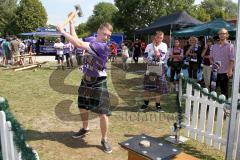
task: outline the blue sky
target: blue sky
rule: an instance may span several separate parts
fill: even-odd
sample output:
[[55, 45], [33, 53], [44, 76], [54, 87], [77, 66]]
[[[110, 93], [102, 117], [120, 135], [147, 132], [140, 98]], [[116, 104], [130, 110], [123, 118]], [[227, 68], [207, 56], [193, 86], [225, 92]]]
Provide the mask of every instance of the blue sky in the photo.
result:
[[[73, 5], [80, 4], [83, 11], [83, 17], [79, 18], [76, 19], [76, 24], [78, 24], [82, 22], [86, 22], [90, 15], [91, 17], [94, 6], [100, 2], [107, 2], [114, 3], [114, 0], [40, 0], [45, 8], [47, 12], [48, 16], [48, 24], [50, 24], [55, 25], [64, 22], [64, 21], [67, 17], [68, 13], [75, 10]], [[198, 4], [203, 0], [196, 0], [195, 3]], [[237, 2], [237, 0], [232, 0], [235, 2]]]
[[47, 12], [48, 16], [48, 24], [52, 24], [55, 25], [61, 23], [65, 22], [64, 21], [67, 17], [68, 13], [75, 10], [74, 5], [79, 4], [80, 4], [81, 7], [83, 12], [83, 17], [79, 18], [79, 16], [76, 20], [76, 23], [86, 22], [90, 15], [91, 17], [94, 6], [100, 2], [107, 2], [114, 3], [114, 0], [40, 0], [45, 8]]

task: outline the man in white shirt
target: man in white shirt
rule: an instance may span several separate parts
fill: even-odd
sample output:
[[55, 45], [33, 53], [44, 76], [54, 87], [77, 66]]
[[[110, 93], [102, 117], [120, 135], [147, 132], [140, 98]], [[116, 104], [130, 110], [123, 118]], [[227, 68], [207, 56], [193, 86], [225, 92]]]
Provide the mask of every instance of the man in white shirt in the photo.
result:
[[57, 37], [56, 42], [54, 45], [54, 49], [55, 48], [57, 52], [56, 57], [57, 62], [58, 60], [58, 65], [59, 63], [62, 67], [63, 70], [64, 68], [63, 62], [64, 60], [64, 51], [63, 53], [64, 49], [64, 45], [61, 41], [59, 37], [58, 39]]
[[146, 49], [144, 54], [146, 59], [144, 60], [148, 63], [147, 68], [147, 70], [144, 76], [144, 104], [141, 106], [140, 111], [144, 111], [148, 108], [150, 93], [153, 92], [155, 93], [156, 101], [156, 111], [159, 112], [163, 112], [161, 107], [160, 104], [160, 95], [168, 93], [167, 80], [166, 82], [165, 76], [164, 61], [166, 57], [167, 49], [167, 44], [162, 42], [164, 36], [164, 32], [158, 31], [160, 32], [156, 32], [156, 34], [154, 38], [152, 43], [147, 45]]
[[23, 65], [24, 63], [24, 59], [25, 49], [26, 47], [22, 40], [19, 39], [20, 43], [19, 46], [20, 56], [21, 54], [20, 61], [20, 65]]

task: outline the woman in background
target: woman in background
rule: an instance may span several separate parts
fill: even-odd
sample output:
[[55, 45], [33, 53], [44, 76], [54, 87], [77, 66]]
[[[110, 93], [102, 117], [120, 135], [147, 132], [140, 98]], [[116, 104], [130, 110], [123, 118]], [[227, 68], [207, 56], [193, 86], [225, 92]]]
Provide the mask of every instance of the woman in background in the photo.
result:
[[211, 67], [210, 54], [211, 48], [214, 43], [214, 40], [211, 38], [210, 37], [207, 41], [207, 43], [203, 51], [201, 57], [202, 55], [203, 61], [203, 74], [205, 87], [209, 89], [210, 87], [211, 71], [212, 71]]
[[171, 74], [170, 81], [173, 82], [174, 82], [174, 78], [176, 73], [176, 84], [175, 82], [176, 91], [178, 91], [178, 87], [177, 83], [178, 79], [178, 75], [180, 74], [183, 62], [183, 50], [180, 46], [180, 43], [178, 39], [175, 39], [174, 42], [174, 46], [171, 52], [170, 51], [171, 70]]
[[128, 67], [127, 61], [129, 57], [128, 49], [126, 45], [123, 43], [121, 45], [122, 49], [121, 53], [122, 51], [122, 56], [123, 70], [128, 70], [129, 66]]
[[198, 39], [195, 37], [190, 37], [189, 42], [190, 46], [186, 53], [186, 55], [189, 59], [189, 66], [188, 71], [189, 77], [194, 79], [197, 80], [197, 76], [199, 64], [201, 60], [201, 49], [199, 45], [198, 44]]

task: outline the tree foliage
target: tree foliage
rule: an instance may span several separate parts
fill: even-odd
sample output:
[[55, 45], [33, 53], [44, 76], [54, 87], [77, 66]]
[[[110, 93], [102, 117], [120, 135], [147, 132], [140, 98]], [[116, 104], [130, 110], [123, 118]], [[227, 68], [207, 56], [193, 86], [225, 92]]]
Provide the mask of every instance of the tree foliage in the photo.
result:
[[201, 7], [205, 9], [207, 14], [211, 16], [210, 17], [211, 19], [220, 18], [226, 19], [233, 18], [237, 16], [237, 4], [233, 2], [230, 0], [203, 0], [205, 1], [201, 2]]
[[226, 14], [227, 12], [227, 14], [226, 18], [231, 19], [232, 18], [236, 18], [237, 17], [238, 9], [237, 3], [232, 2], [234, 1], [228, 0], [227, 0], [225, 4], [225, 8], [224, 9]]
[[14, 18], [16, 13], [14, 12], [16, 12], [17, 4], [17, 0], [0, 0], [0, 35], [5, 35], [7, 31], [7, 29], [10, 24]]
[[120, 28], [126, 32], [130, 33], [135, 30], [139, 28], [144, 27], [148, 25], [160, 15], [164, 15], [166, 14], [166, 10], [162, 9], [163, 4], [164, 5], [163, 1], [155, 0], [130, 0], [132, 1], [126, 0], [115, 0], [115, 4], [117, 7], [119, 11], [115, 14], [114, 21], [113, 19], [115, 26], [116, 26]]
[[[105, 22], [109, 22], [114, 24], [114, 31], [124, 31], [128, 35], [132, 34], [136, 29], [142, 28], [147, 26], [160, 17], [166, 15], [170, 14], [174, 12], [184, 10], [194, 17], [204, 22], [212, 20], [216, 18], [231, 19], [236, 18], [237, 12], [237, 4], [230, 0], [203, 0], [200, 5], [194, 5], [194, 0], [115, 0], [115, 5], [110, 3], [102, 2], [98, 3], [94, 8], [93, 14], [86, 23], [80, 24], [77, 28], [77, 34], [81, 36], [86, 36], [90, 33], [95, 32], [101, 23]], [[47, 14], [40, 0], [20, 0], [19, 4], [17, 5], [18, 0], [0, 0], [0, 35], [4, 33], [16, 34], [22, 32], [29, 32], [33, 31], [37, 28], [46, 26], [47, 18]]]
[[76, 32], [79, 37], [85, 37], [89, 35], [90, 33], [90, 32], [87, 27], [87, 24], [86, 23], [83, 23], [79, 24], [76, 28]]
[[196, 6], [195, 11], [194, 12], [190, 12], [191, 16], [192, 16], [199, 20], [203, 22], [207, 22], [211, 20], [211, 17], [202, 6]]
[[42, 4], [39, 0], [21, 0], [16, 12], [16, 17], [13, 24], [14, 27], [13, 30], [15, 33], [28, 32], [36, 31], [34, 30], [37, 28], [46, 26], [47, 20], [47, 14], [45, 9]]
[[188, 12], [189, 13], [193, 11], [194, 7], [194, 0], [165, 0], [164, 7], [168, 15], [169, 14], [170, 14], [177, 11], [182, 11], [184, 10]]
[[114, 25], [118, 27], [125, 31], [128, 35], [135, 31], [137, 29], [142, 28], [147, 26], [159, 17], [170, 14], [177, 11], [183, 11], [181, 10], [191, 11], [194, 5], [194, 0], [130, 0], [132, 1], [126, 0], [115, 0], [115, 4], [119, 10], [116, 14], [114, 20]]
[[114, 4], [103, 2], [101, 2], [96, 5], [95, 6], [93, 11], [93, 15], [90, 17], [89, 18], [86, 24], [87, 29], [91, 32], [96, 32], [97, 28], [98, 30], [99, 25], [103, 23], [104, 22], [108, 22], [112, 23], [113, 15], [118, 11]]

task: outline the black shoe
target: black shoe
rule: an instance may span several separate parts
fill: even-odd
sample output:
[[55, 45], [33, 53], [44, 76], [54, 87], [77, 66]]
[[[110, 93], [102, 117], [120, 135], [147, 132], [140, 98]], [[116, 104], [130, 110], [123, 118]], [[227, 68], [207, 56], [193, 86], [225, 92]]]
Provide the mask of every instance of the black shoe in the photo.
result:
[[84, 128], [81, 128], [78, 132], [71, 136], [74, 138], [81, 138], [88, 134], [89, 132], [89, 130], [85, 130]]
[[112, 148], [109, 142], [105, 140], [103, 140], [102, 139], [101, 144], [103, 148], [103, 151], [106, 153], [111, 153], [112, 152]]
[[140, 109], [138, 110], [141, 112], [145, 111], [148, 107], [148, 105], [144, 105], [146, 104], [142, 105]]
[[164, 113], [162, 112], [164, 112], [161, 107], [162, 106], [157, 106], [156, 108], [156, 112]]

